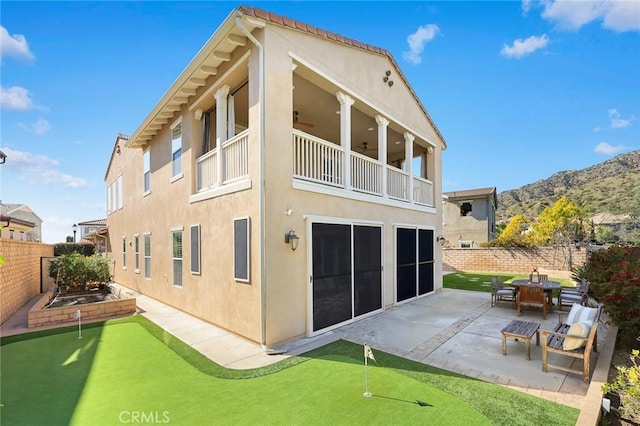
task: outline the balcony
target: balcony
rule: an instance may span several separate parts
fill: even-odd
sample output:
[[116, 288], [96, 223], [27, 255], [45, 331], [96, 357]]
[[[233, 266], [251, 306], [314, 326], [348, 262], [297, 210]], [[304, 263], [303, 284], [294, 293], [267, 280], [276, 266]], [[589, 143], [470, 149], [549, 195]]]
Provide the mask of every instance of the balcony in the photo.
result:
[[[301, 131], [293, 129], [293, 175], [294, 179], [365, 194], [372, 196], [394, 200], [404, 203], [430, 207], [434, 207], [434, 196], [433, 183], [426, 179], [415, 176], [411, 176], [405, 171], [353, 151], [349, 152], [350, 162], [350, 169], [346, 170], [346, 153], [344, 148], [335, 144]], [[349, 176], [348, 182], [346, 176]]]

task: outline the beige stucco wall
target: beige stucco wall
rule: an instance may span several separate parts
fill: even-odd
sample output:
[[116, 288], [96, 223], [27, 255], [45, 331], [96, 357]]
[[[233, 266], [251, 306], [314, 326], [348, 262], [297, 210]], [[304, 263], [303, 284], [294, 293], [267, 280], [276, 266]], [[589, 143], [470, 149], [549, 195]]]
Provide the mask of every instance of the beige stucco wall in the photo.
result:
[[[292, 174], [292, 64], [289, 52], [293, 51], [331, 74], [331, 78], [381, 107], [380, 113], [399, 117], [423, 138], [435, 138], [434, 133], [414, 100], [397, 78], [390, 96], [389, 87], [381, 84], [368, 86], [368, 82], [378, 81], [386, 69], [393, 68], [386, 57], [314, 38], [298, 32], [267, 26], [266, 30], [255, 30], [254, 35], [266, 45], [265, 62], [266, 77], [265, 104], [265, 230], [264, 249], [260, 245], [259, 185], [260, 181], [258, 75], [258, 50], [249, 43], [243, 50], [234, 52], [233, 59], [250, 49], [249, 67], [238, 67], [249, 76], [249, 153], [250, 189], [193, 203], [188, 202], [194, 187], [194, 161], [200, 154], [197, 147], [202, 134], [201, 123], [193, 118], [193, 103], [216, 82], [216, 76], [210, 79], [149, 143], [151, 151], [151, 194], [143, 196], [142, 149], [124, 148], [120, 154], [115, 153], [106, 178], [107, 185], [123, 172], [124, 208], [107, 216], [113, 256], [115, 281], [230, 330], [253, 341], [261, 342], [261, 285], [266, 286], [266, 344], [270, 346], [305, 335], [308, 326], [309, 264], [310, 249], [307, 234], [310, 224], [305, 215], [322, 216], [355, 222], [370, 221], [383, 225], [384, 263], [384, 307], [394, 303], [394, 225], [399, 224], [433, 229], [436, 236], [440, 231], [440, 143], [436, 144], [430, 172], [433, 176], [436, 209], [411, 210], [294, 189]], [[233, 218], [250, 217], [251, 280], [248, 284], [233, 280]], [[178, 116], [182, 116], [183, 153], [182, 160], [183, 178], [171, 183], [171, 155], [170, 126]], [[184, 227], [183, 288], [172, 287], [171, 228]], [[202, 269], [200, 276], [189, 273], [189, 225], [201, 224]], [[144, 280], [143, 235], [148, 232], [152, 234], [151, 280]], [[301, 238], [299, 248], [294, 253], [284, 242], [284, 234], [293, 228]], [[133, 237], [140, 234], [141, 253], [139, 274], [134, 269]], [[435, 250], [435, 288], [441, 288], [441, 251]], [[127, 238], [127, 268], [122, 267], [122, 236]], [[261, 249], [265, 252], [265, 281], [261, 282]], [[293, 215], [285, 215], [285, 209], [293, 209]], [[220, 68], [217, 77], [224, 75], [225, 69]], [[332, 62], [336, 65], [328, 69], [326, 64]]]
[[461, 216], [459, 202], [444, 202], [443, 211], [444, 218], [443, 233], [447, 241], [447, 245], [451, 247], [458, 247], [458, 240], [469, 241], [473, 241], [474, 247], [478, 247], [482, 243], [488, 241], [491, 237], [488, 220], [489, 213], [491, 208], [489, 200], [485, 199], [472, 199], [472, 212], [466, 216]]
[[53, 256], [53, 245], [31, 242], [0, 239], [0, 253], [4, 256], [6, 264], [0, 267], [0, 324], [5, 321], [33, 297], [40, 293], [40, 272], [41, 258]]

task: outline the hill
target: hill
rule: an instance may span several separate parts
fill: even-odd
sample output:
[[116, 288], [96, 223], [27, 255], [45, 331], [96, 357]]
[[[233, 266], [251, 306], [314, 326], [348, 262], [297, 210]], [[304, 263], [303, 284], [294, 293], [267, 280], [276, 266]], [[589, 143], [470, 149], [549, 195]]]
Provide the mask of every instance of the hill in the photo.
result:
[[556, 173], [549, 178], [525, 185], [519, 188], [498, 193], [498, 208], [496, 214], [498, 220], [508, 220], [516, 214], [523, 214], [529, 217], [535, 217], [545, 208], [553, 204], [561, 197], [565, 196], [576, 203], [588, 214], [605, 213], [620, 214], [634, 211], [640, 213], [640, 149], [617, 156], [609, 160], [581, 170], [563, 171]]

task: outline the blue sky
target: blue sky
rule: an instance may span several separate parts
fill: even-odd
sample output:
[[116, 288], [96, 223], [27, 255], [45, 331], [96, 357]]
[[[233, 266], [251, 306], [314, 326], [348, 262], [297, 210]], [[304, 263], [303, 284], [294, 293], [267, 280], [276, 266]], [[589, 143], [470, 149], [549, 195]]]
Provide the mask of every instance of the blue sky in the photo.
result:
[[[245, 3], [390, 50], [445, 138], [449, 148], [443, 153], [443, 190], [450, 191], [496, 186], [499, 192], [544, 179], [559, 171], [585, 168], [640, 147], [640, 0], [579, 2], [550, 0], [539, 2], [272, 2], [249, 2]], [[1, 149], [9, 158], [0, 168], [0, 199], [5, 203], [27, 203], [43, 220], [43, 241], [51, 243], [65, 240], [73, 223], [106, 217], [106, 191], [103, 179], [117, 133], [131, 134], [227, 15], [242, 3], [224, 2], [87, 2], [1, 2], [0, 52], [1, 56]]]

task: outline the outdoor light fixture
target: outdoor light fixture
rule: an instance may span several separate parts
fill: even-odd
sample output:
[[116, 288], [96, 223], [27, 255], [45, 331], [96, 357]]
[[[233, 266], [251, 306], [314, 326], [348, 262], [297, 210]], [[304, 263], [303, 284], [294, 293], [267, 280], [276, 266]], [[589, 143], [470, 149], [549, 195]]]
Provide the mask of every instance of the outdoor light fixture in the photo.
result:
[[76, 236], [77, 228], [78, 228], [77, 224], [74, 223], [72, 227], [73, 231], [73, 241], [75, 244], [76, 240]]
[[290, 244], [292, 251], [294, 251], [297, 249], [299, 241], [299, 237], [296, 235], [294, 230], [290, 230], [286, 235], [285, 233], [285, 243]]
[[444, 246], [446, 242], [446, 240], [444, 236], [440, 235], [436, 238], [436, 241], [442, 246]]
[[1, 151], [0, 152], [0, 164], [4, 164], [6, 160], [6, 156], [7, 157], [5, 153]]

